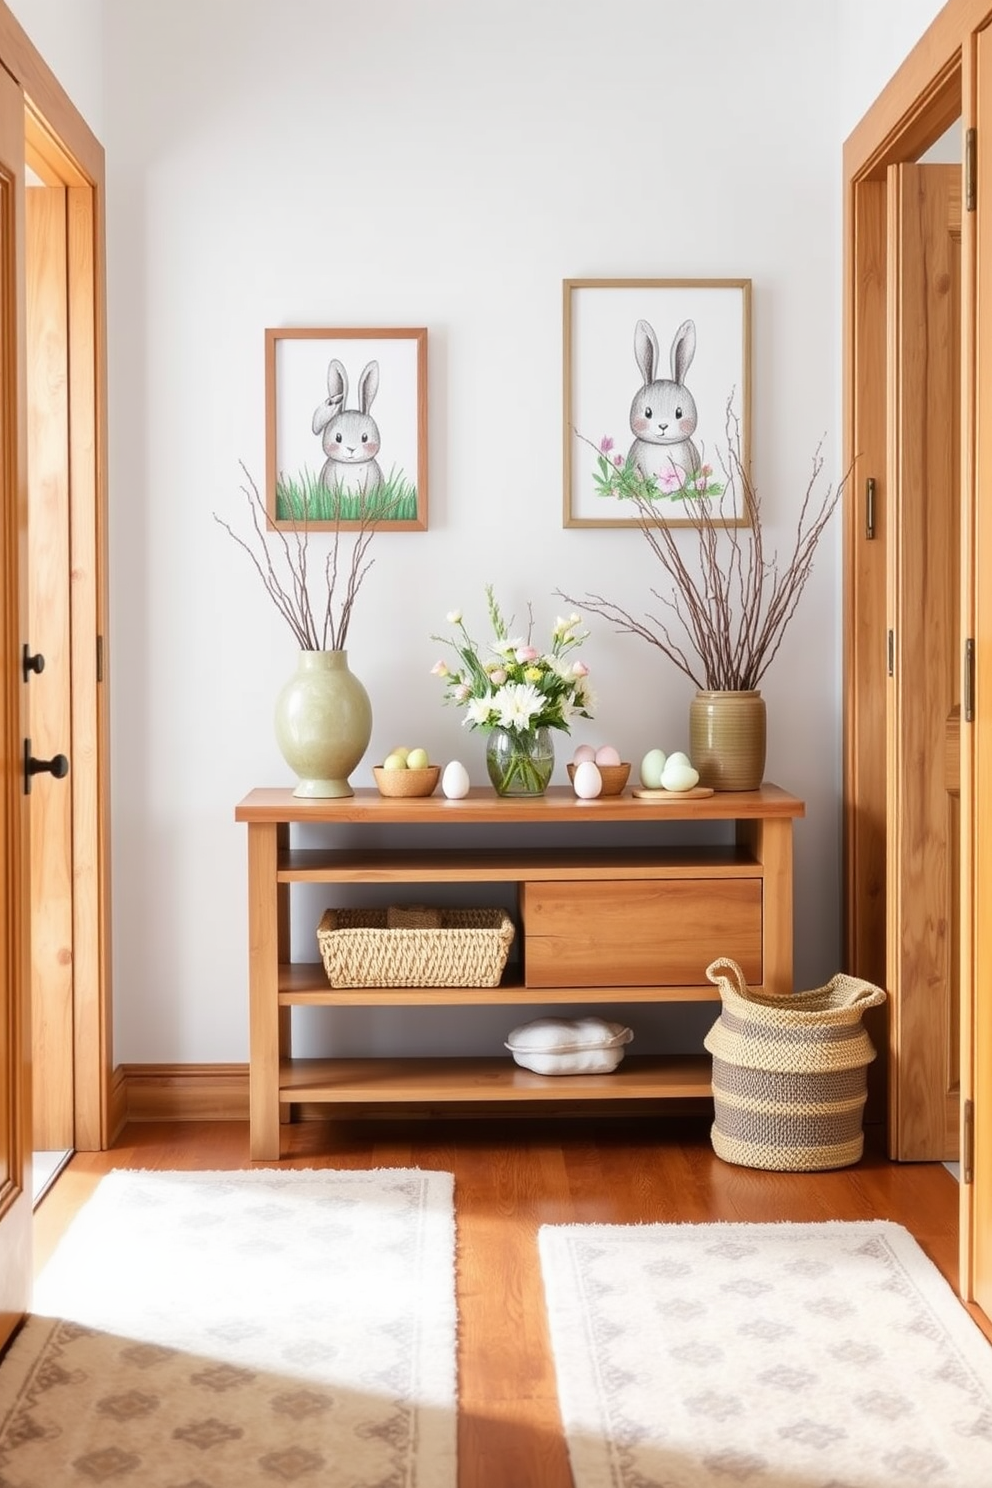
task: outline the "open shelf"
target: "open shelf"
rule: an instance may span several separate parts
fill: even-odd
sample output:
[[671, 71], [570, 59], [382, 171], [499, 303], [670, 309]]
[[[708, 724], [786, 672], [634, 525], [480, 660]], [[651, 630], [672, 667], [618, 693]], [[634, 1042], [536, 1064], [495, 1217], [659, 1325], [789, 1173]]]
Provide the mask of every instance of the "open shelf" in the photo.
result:
[[[522, 876], [521, 852], [447, 850], [357, 851], [292, 848], [279, 852], [277, 881], [281, 883], [518, 882]], [[713, 845], [704, 847], [600, 850], [529, 850], [526, 855], [526, 876], [529, 881], [580, 881], [595, 878], [618, 880], [713, 878], [753, 877], [759, 870], [753, 854], [737, 845]]]
[[310, 1059], [284, 1061], [280, 1068], [280, 1102], [470, 1103], [481, 1101], [550, 1101], [699, 1098], [711, 1096], [711, 1061], [703, 1056], [629, 1056], [610, 1074], [555, 1076], [540, 1075], [518, 1067], [508, 1055], [504, 1058]]
[[516, 968], [510, 968], [506, 978], [498, 987], [366, 987], [336, 988], [329, 985], [321, 962], [282, 963], [279, 968], [279, 1006], [447, 1006], [536, 1004], [715, 1001], [719, 999], [718, 989], [709, 983], [703, 986], [675, 986], [525, 987], [516, 976]]

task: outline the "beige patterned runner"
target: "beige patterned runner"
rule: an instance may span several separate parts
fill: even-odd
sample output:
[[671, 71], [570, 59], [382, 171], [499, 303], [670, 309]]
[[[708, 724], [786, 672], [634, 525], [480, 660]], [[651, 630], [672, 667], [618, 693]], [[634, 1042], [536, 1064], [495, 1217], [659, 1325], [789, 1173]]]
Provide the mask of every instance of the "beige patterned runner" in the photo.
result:
[[561, 1406], [576, 1488], [981, 1488], [992, 1485], [992, 1348], [907, 1230], [885, 1221], [817, 1224], [605, 1225], [545, 1226], [540, 1233], [540, 1250]]
[[255, 1170], [229, 1173], [114, 1172], [103, 1180], [38, 1280], [34, 1312], [0, 1365], [0, 1488], [56, 1488], [110, 1483], [125, 1488], [239, 1488], [300, 1484], [324, 1488], [455, 1488], [455, 1326], [453, 1179], [450, 1174], [386, 1169], [369, 1172]]

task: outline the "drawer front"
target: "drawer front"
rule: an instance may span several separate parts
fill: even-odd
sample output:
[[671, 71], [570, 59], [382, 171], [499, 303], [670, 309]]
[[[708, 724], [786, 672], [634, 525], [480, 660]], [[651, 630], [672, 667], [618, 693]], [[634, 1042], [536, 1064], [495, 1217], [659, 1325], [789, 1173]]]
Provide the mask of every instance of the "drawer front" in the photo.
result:
[[538, 882], [521, 884], [525, 986], [532, 987], [708, 985], [705, 969], [717, 957], [728, 956], [739, 962], [749, 983], [762, 983], [762, 880], [756, 879], [730, 879]]

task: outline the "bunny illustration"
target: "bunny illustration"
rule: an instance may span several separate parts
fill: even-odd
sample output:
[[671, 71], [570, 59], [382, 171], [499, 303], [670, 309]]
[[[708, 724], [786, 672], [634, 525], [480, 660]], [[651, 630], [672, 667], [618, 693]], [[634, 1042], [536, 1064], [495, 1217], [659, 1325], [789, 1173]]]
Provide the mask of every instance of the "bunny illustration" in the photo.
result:
[[655, 477], [670, 486], [674, 476], [681, 483], [697, 474], [701, 468], [700, 455], [691, 437], [697, 426], [696, 402], [685, 384], [685, 378], [695, 352], [696, 338], [694, 321], [686, 319], [676, 331], [671, 350], [671, 379], [658, 376], [659, 352], [655, 331], [648, 321], [640, 320], [636, 323], [634, 339], [635, 359], [644, 383], [631, 402], [630, 427], [635, 436], [628, 457], [642, 478]]
[[314, 434], [322, 434], [322, 447], [327, 458], [320, 473], [320, 482], [333, 493], [345, 490], [364, 494], [383, 484], [382, 471], [375, 457], [380, 449], [381, 441], [379, 429], [369, 410], [378, 390], [379, 364], [374, 359], [365, 366], [358, 380], [358, 409], [347, 408], [348, 378], [344, 365], [338, 359], [331, 359], [327, 375], [328, 397], [315, 411], [312, 424]]

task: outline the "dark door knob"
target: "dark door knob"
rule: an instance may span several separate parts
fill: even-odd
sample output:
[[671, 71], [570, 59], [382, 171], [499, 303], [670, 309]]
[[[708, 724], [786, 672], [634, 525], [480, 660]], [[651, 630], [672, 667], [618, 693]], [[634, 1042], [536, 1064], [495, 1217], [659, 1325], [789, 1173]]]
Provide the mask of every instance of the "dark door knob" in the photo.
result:
[[24, 681], [28, 682], [31, 671], [39, 675], [44, 669], [45, 665], [44, 655], [40, 653], [31, 654], [27, 644], [25, 643], [22, 650], [22, 672]]
[[30, 793], [32, 776], [41, 773], [51, 773], [56, 779], [63, 779], [69, 773], [69, 762], [65, 754], [59, 753], [47, 760], [38, 759], [31, 754], [31, 739], [25, 739], [24, 748], [24, 787], [25, 793]]

